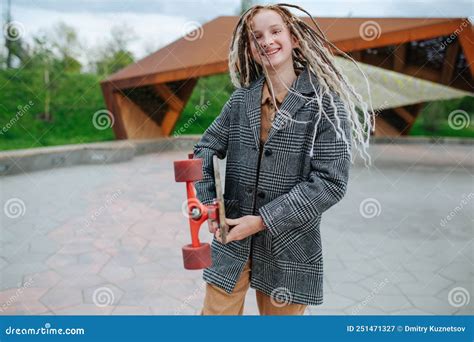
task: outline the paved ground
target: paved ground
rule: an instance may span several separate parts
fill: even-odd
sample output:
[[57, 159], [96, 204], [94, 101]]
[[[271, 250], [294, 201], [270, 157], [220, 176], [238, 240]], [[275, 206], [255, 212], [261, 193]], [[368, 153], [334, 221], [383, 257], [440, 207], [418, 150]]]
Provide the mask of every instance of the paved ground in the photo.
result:
[[[187, 271], [182, 268], [181, 247], [189, 241], [187, 222], [180, 209], [185, 198], [185, 185], [174, 183], [172, 160], [186, 159], [186, 151], [141, 156], [125, 163], [100, 166], [95, 165], [56, 169], [0, 178], [0, 199], [2, 204], [0, 238], [0, 314], [195, 314], [199, 312], [204, 293], [200, 271]], [[325, 267], [325, 305], [308, 308], [307, 314], [473, 314], [473, 216], [474, 190], [471, 146], [441, 145], [376, 145], [371, 151], [377, 162], [370, 171], [359, 166], [352, 168], [348, 193], [342, 201], [323, 215], [322, 230]], [[247, 295], [245, 314], [258, 314], [253, 289]], [[204, 228], [201, 235], [203, 240], [210, 240], [210, 234]], [[439, 161], [438, 166], [426, 166], [428, 160]]]

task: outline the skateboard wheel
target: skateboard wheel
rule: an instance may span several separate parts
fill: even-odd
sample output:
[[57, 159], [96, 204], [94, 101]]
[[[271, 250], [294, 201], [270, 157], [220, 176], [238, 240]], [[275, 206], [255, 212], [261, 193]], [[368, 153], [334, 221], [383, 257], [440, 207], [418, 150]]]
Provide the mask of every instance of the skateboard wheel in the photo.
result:
[[175, 182], [187, 182], [200, 180], [203, 178], [202, 167], [202, 159], [192, 159], [176, 161], [174, 162]]
[[211, 255], [211, 251], [210, 244], [206, 243], [201, 243], [201, 246], [197, 247], [193, 247], [192, 244], [185, 245], [182, 249], [183, 256], [184, 268], [192, 270], [195, 269], [203, 269], [211, 266], [212, 262]]

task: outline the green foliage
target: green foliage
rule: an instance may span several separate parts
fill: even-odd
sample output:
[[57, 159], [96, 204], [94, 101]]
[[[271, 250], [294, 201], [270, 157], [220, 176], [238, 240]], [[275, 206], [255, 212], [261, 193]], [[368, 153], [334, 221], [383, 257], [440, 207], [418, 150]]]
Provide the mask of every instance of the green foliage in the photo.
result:
[[[234, 88], [227, 74], [218, 75], [201, 78], [198, 83], [186, 107], [177, 123], [173, 135], [192, 134], [202, 134], [205, 130], [213, 121], [221, 111], [224, 103], [228, 100]], [[467, 137], [474, 137], [474, 97], [465, 97], [460, 99], [433, 102], [425, 106], [422, 112], [413, 126], [409, 134], [415, 136], [434, 136]], [[462, 110], [470, 114], [470, 125], [460, 130], [455, 130], [448, 125], [448, 115], [453, 111], [458, 109]], [[205, 105], [209, 100], [209, 106]]]
[[99, 77], [93, 74], [63, 73], [59, 74], [55, 81], [57, 85], [52, 91], [51, 104], [52, 122], [39, 120], [38, 115], [43, 112], [44, 90], [41, 72], [36, 70], [6, 70], [0, 72], [0, 84], [2, 88], [0, 94], [0, 150], [48, 146], [113, 140], [114, 136], [112, 129], [100, 130], [96, 129], [92, 122], [93, 114], [105, 106], [99, 83]]
[[105, 54], [96, 62], [96, 72], [100, 75], [108, 75], [114, 73], [128, 65], [133, 63], [134, 59], [133, 55], [129, 52], [120, 50], [111, 53]]
[[221, 74], [200, 78], [189, 100], [174, 129], [173, 135], [194, 134], [202, 134], [207, 127], [208, 127], [221, 111], [224, 104], [229, 98], [234, 88], [231, 82], [228, 74]]
[[[2, 87], [0, 93], [0, 150], [82, 143], [113, 140], [114, 136], [112, 129], [98, 130], [92, 124], [93, 114], [105, 106], [99, 84], [99, 76], [92, 74], [64, 72], [59, 72], [54, 75], [54, 86], [51, 90], [51, 106], [52, 122], [39, 120], [39, 114], [43, 112], [44, 100], [46, 93], [43, 80], [43, 72], [39, 69], [28, 68], [20, 71], [12, 69], [0, 71], [0, 83]], [[174, 135], [191, 134], [202, 134], [221, 111], [224, 104], [229, 98], [234, 88], [227, 73], [202, 78], [200, 79], [175, 128]], [[426, 106], [411, 130], [410, 135], [451, 136], [474, 137], [473, 121], [474, 105], [474, 97], [446, 101], [438, 101]], [[470, 114], [471, 125], [461, 130], [454, 130], [449, 126], [447, 118], [450, 112], [459, 108]]]
[[94, 62], [96, 73], [103, 76], [109, 75], [117, 71], [134, 62], [134, 56], [127, 48], [128, 44], [136, 38], [132, 28], [126, 26], [116, 26], [111, 29], [111, 38], [96, 52], [97, 56]]
[[[458, 99], [431, 102], [425, 106], [409, 132], [409, 135], [416, 136], [435, 136], [458, 137], [469, 137], [474, 138], [474, 97], [468, 96]], [[458, 129], [452, 122], [450, 126], [449, 114], [456, 111], [461, 111], [464, 113], [460, 114], [467, 123]]]

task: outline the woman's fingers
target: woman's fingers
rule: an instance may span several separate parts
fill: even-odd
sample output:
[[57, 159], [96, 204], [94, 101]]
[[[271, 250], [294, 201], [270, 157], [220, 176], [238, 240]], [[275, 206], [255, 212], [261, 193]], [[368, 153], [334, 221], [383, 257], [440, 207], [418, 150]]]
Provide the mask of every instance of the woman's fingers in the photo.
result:
[[225, 220], [226, 224], [230, 226], [234, 226], [240, 223], [240, 218], [234, 219], [226, 218]]
[[212, 220], [211, 220], [208, 221], [209, 232], [213, 234], [215, 233], [218, 227], [217, 222]]
[[217, 229], [214, 234], [215, 238], [220, 242], [222, 242], [221, 239], [220, 233], [220, 229]]

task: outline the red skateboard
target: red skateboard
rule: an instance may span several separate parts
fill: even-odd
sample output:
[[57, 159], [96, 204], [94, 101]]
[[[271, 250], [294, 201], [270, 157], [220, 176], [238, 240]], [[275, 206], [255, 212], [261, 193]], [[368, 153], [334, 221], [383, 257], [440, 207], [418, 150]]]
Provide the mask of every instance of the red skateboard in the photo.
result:
[[216, 198], [212, 204], [206, 205], [202, 204], [197, 197], [193, 182], [203, 179], [202, 166], [202, 159], [193, 159], [193, 154], [189, 154], [187, 160], [174, 161], [175, 182], [186, 182], [187, 198], [187, 212], [189, 219], [192, 243], [182, 247], [184, 269], [201, 269], [209, 267], [212, 263], [211, 256], [211, 249], [209, 243], [201, 243], [199, 240], [199, 230], [203, 222], [208, 220], [210, 225], [214, 221], [217, 223], [220, 230], [222, 241], [225, 245], [229, 228], [225, 221], [225, 211], [222, 187], [217, 155], [213, 155], [213, 163], [216, 191]]

